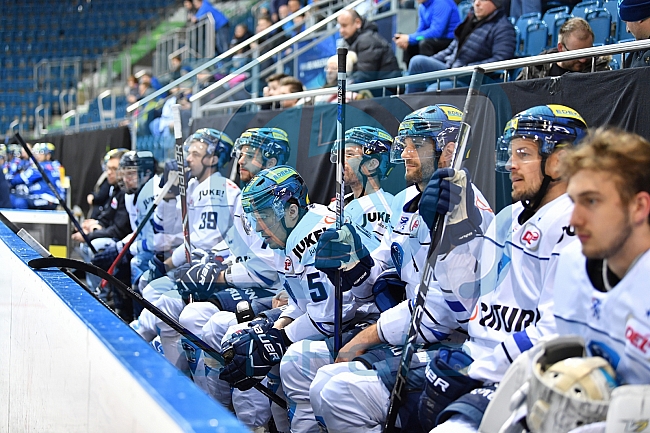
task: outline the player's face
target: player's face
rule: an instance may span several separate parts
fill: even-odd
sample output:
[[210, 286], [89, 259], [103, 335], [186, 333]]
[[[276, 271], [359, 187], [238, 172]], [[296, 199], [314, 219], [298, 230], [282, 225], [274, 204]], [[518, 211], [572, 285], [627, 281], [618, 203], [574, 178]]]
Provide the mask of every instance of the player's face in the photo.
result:
[[36, 152], [35, 154], [34, 152], [35, 159], [39, 162], [43, 162], [47, 160], [46, 154], [42, 152]]
[[202, 175], [204, 168], [203, 160], [207, 149], [206, 145], [198, 141], [193, 141], [190, 145], [186, 157], [186, 164], [190, 171], [191, 177], [198, 177]]
[[240, 178], [242, 182], [247, 183], [260, 171], [264, 168], [263, 157], [259, 148], [247, 145], [241, 146], [241, 153], [238, 161]]
[[570, 222], [574, 228], [576, 235], [582, 243], [582, 251], [585, 256], [592, 259], [600, 259], [611, 258], [621, 251], [631, 235], [633, 229], [630, 216], [629, 206], [622, 201], [615, 182], [610, 174], [601, 171], [583, 170], [575, 174], [569, 181], [567, 191], [574, 203], [574, 208]]
[[120, 170], [120, 175], [123, 182], [127, 191], [137, 189], [138, 185], [138, 177], [137, 168], [130, 167], [126, 168]]
[[287, 238], [287, 232], [281, 223], [281, 221], [272, 209], [266, 208], [252, 213], [253, 226], [256, 232], [257, 231], [271, 249], [282, 249], [285, 247]]
[[429, 180], [435, 170], [434, 149], [434, 140], [428, 137], [416, 137], [406, 137], [404, 140], [404, 149], [401, 155], [404, 161], [406, 173], [405, 176], [407, 184], [418, 183]]
[[513, 201], [528, 200], [532, 199], [539, 190], [541, 186], [543, 178], [540, 167], [541, 163], [541, 156], [538, 151], [538, 146], [535, 140], [521, 138], [514, 138], [511, 143], [511, 154], [506, 167], [510, 172], [510, 176], [512, 183], [512, 197]]
[[111, 158], [106, 164], [107, 181], [111, 185], [116, 185], [118, 180], [117, 176], [117, 172], [119, 165], [119, 158]]
[[347, 185], [351, 186], [360, 182], [361, 181], [360, 174], [363, 150], [362, 146], [351, 144], [346, 144], [344, 154], [345, 158], [344, 171], [344, 181]]

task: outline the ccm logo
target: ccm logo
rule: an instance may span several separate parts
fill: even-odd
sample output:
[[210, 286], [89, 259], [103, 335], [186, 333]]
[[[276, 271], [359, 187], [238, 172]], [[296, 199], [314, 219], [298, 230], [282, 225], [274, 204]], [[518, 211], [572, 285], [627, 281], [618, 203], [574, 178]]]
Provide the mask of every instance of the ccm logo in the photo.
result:
[[650, 343], [650, 339], [648, 335], [644, 335], [636, 331], [633, 327], [628, 325], [626, 328], [625, 336], [628, 341], [635, 347], [645, 354], [648, 352], [648, 348]]

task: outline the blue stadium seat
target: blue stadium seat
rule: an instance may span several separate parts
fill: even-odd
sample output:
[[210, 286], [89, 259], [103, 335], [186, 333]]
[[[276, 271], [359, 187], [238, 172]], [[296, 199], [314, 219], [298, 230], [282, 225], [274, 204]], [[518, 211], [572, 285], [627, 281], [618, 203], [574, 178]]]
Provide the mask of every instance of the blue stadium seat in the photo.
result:
[[612, 21], [611, 16], [608, 10], [604, 8], [599, 8], [591, 10], [587, 13], [586, 18], [587, 21], [590, 25], [594, 34], [594, 44], [604, 44], [611, 43], [611, 23]]
[[473, 6], [473, 1], [463, 0], [457, 5], [459, 15], [462, 22], [466, 17]]
[[574, 17], [569, 12], [568, 5], [547, 10], [543, 17], [543, 20], [546, 24], [548, 28], [548, 35], [547, 48], [552, 48], [556, 46], [558, 41], [558, 33], [560, 28], [569, 18]]
[[599, 7], [598, 1], [584, 1], [579, 3], [573, 7], [572, 12], [573, 17], [579, 17], [585, 19], [588, 12]]
[[[519, 33], [517, 40], [517, 48], [515, 52], [515, 55], [520, 57], [528, 55], [524, 54], [525, 50], [525, 42], [527, 38], [528, 25], [541, 21], [541, 13], [529, 13], [521, 16], [516, 20], [515, 28]], [[544, 42], [544, 46], [546, 46], [546, 39]]]
[[523, 40], [523, 47], [522, 56], [531, 56], [538, 55], [546, 48], [548, 32], [546, 24], [543, 21], [539, 20], [528, 25], [525, 37]]
[[622, 24], [620, 18], [618, 14], [618, 0], [606, 0], [602, 5], [602, 7], [608, 10], [610, 14], [611, 18], [610, 43], [616, 43], [618, 40], [618, 30], [620, 26], [626, 24]]

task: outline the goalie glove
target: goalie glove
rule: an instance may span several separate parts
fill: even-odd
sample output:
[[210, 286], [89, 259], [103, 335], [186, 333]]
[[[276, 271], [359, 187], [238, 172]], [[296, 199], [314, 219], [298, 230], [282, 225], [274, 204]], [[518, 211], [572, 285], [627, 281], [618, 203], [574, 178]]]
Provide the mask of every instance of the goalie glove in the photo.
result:
[[270, 371], [273, 366], [279, 364], [287, 348], [291, 343], [283, 330], [272, 328], [272, 323], [268, 322], [254, 321], [254, 326], [240, 330], [233, 334], [229, 340], [224, 343], [222, 353], [227, 364], [219, 375], [220, 379], [243, 391], [247, 390], [263, 380]]
[[177, 290], [184, 300], [192, 299], [199, 302], [203, 301], [207, 301], [216, 293], [228, 287], [228, 283], [221, 283], [217, 282], [219, 274], [229, 267], [221, 262], [212, 262], [203, 264], [199, 263], [181, 266], [176, 274], [178, 278], [177, 285]]
[[353, 286], [357, 286], [367, 279], [370, 274], [370, 270], [374, 265], [374, 261], [352, 224], [347, 223], [339, 230], [329, 229], [322, 233], [316, 246], [314, 267], [325, 273], [334, 285], [336, 270], [342, 269], [343, 291], [350, 290]]

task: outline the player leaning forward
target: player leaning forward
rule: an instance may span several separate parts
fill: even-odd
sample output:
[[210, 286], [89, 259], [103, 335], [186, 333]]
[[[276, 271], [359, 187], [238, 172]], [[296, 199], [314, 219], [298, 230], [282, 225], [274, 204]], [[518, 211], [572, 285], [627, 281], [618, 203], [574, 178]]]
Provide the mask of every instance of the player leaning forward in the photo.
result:
[[[437, 167], [449, 167], [457, 139], [462, 112], [455, 107], [441, 104], [422, 108], [406, 116], [400, 126], [392, 148], [391, 159], [394, 163], [404, 162], [406, 171], [405, 179], [409, 186], [394, 198], [391, 220], [391, 226], [385, 234], [379, 247], [370, 253], [369, 264], [356, 265], [350, 273], [363, 266], [369, 266], [369, 275], [366, 281], [357, 283], [351, 290], [355, 297], [365, 299], [375, 295], [377, 306], [382, 310], [393, 305], [393, 289], [387, 289], [400, 279], [401, 293], [412, 299], [419, 281], [419, 272], [423, 265], [430, 242], [428, 233], [421, 219], [419, 206], [421, 193]], [[291, 346], [281, 364], [281, 379], [291, 407], [291, 423], [293, 432], [319, 431], [309, 399], [309, 387], [319, 367], [333, 362], [330, 345], [322, 341], [304, 341]], [[476, 215], [482, 222], [484, 231], [494, 215], [486, 204]], [[476, 190], [475, 199], [486, 203], [480, 192]], [[344, 335], [344, 342], [350, 339], [351, 335]], [[329, 245], [319, 241], [319, 247]], [[469, 199], [474, 204], [474, 194]]]
[[[528, 349], [544, 334], [553, 330], [552, 302], [554, 278], [559, 251], [573, 239], [566, 233], [573, 205], [566, 193], [566, 183], [559, 176], [560, 159], [565, 147], [577, 143], [585, 134], [586, 124], [579, 114], [568, 107], [551, 105], [534, 107], [517, 114], [506, 126], [498, 151], [499, 166], [510, 172], [514, 204], [503, 209], [491, 223], [483, 238], [479, 264], [473, 277], [471, 268], [455, 273], [436, 264], [435, 272], [441, 283], [430, 288], [418, 337], [419, 342], [436, 342], [438, 333], [446, 334], [459, 326], [468, 332], [470, 339], [463, 344], [463, 353], [439, 350], [431, 353], [432, 361], [428, 364], [424, 391], [420, 399], [418, 416], [424, 430], [444, 421], [437, 429], [456, 432], [476, 431], [488, 400], [489, 390], [472, 391], [500, 381], [506, 369], [519, 354]], [[310, 394], [315, 414], [322, 417], [330, 431], [381, 431], [398, 363], [385, 362], [384, 374], [367, 370], [367, 364], [356, 359], [377, 343], [401, 345], [410, 320], [409, 305], [404, 303], [383, 313], [376, 326], [367, 328], [342, 350], [348, 363], [326, 366], [320, 369], [311, 387]], [[459, 276], [465, 281], [475, 280], [475, 294], [464, 298], [457, 295], [455, 302], [442, 294], [440, 288], [457, 286]], [[435, 177], [424, 192], [424, 199], [437, 196]], [[411, 368], [409, 379], [424, 375], [424, 369]], [[462, 369], [464, 363], [470, 364], [466, 375], [448, 371]], [[447, 406], [458, 398], [469, 404]], [[406, 416], [412, 404], [400, 410], [400, 417]], [[436, 378], [443, 380], [448, 385], [442, 388]], [[462, 365], [450, 367], [448, 361]], [[466, 412], [459, 408], [477, 408]]]

